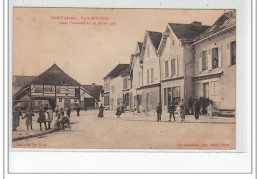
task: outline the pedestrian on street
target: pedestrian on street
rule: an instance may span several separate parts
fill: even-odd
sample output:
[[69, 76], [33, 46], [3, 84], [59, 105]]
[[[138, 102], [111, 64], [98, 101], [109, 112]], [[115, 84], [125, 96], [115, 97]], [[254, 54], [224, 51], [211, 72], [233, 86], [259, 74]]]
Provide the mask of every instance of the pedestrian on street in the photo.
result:
[[156, 109], [157, 115], [157, 122], [161, 121], [162, 109], [162, 107], [160, 103], [159, 103]]
[[99, 110], [98, 119], [99, 117], [102, 118], [105, 116], [103, 114], [104, 108], [102, 104], [102, 102], [99, 108]]
[[123, 112], [124, 114], [124, 105], [122, 103], [121, 108], [121, 113], [120, 116]]
[[118, 119], [119, 117], [120, 119], [122, 109], [122, 105], [121, 108], [119, 104], [118, 103], [116, 114]]
[[18, 106], [14, 106], [13, 112], [11, 113], [13, 113], [12, 120], [12, 125], [13, 131], [17, 131], [17, 127], [19, 126], [20, 116], [22, 117], [22, 114], [18, 108]]
[[200, 103], [198, 99], [196, 99], [193, 106], [194, 108], [194, 115], [196, 120], [200, 119], [199, 118], [200, 110]]
[[183, 101], [184, 101], [182, 97], [180, 104], [179, 105], [180, 109], [180, 113], [181, 121], [184, 121], [185, 119], [185, 106]]
[[55, 109], [56, 114], [55, 115], [56, 118], [59, 112], [59, 109], [58, 104]]
[[46, 113], [47, 113], [47, 118], [46, 122], [48, 123], [48, 129], [51, 129], [50, 125], [51, 125], [52, 120], [53, 122], [53, 111], [51, 106], [49, 106], [49, 108]]
[[38, 116], [37, 123], [41, 124], [40, 125], [40, 131], [42, 131], [41, 125], [43, 122], [45, 126], [45, 130], [49, 130], [48, 129], [46, 125], [46, 120], [45, 113], [44, 109], [42, 105], [40, 105], [40, 108], [38, 114], [39, 112], [39, 118]]
[[176, 121], [175, 117], [175, 113], [174, 115], [176, 108], [176, 107], [172, 101], [171, 104], [170, 103], [168, 111], [170, 115], [169, 116], [169, 123], [171, 121], [171, 117], [173, 117], [174, 121]]
[[70, 106], [68, 106], [67, 115], [68, 118], [70, 118], [71, 110]]
[[210, 103], [209, 106], [207, 108], [207, 116], [212, 117], [213, 115], [212, 116], [213, 112], [212, 105]]
[[32, 131], [33, 130], [32, 125], [32, 116], [34, 116], [34, 113], [30, 110], [32, 109], [28, 108], [26, 113], [23, 118], [23, 119], [26, 118], [26, 122], [27, 130], [29, 130], [29, 125]]
[[77, 110], [77, 116], [80, 116], [80, 106], [79, 104], [76, 110]]

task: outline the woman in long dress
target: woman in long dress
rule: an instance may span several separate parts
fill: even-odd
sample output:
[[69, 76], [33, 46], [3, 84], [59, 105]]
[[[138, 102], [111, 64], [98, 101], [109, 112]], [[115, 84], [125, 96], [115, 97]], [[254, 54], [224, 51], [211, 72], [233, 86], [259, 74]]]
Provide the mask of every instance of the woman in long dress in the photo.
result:
[[104, 112], [104, 108], [102, 104], [102, 102], [99, 108], [99, 111], [98, 118], [103, 118], [104, 117], [103, 110]]
[[183, 100], [183, 98], [182, 98], [179, 106], [180, 108], [180, 113], [181, 121], [184, 121], [185, 119], [185, 106]]
[[22, 113], [19, 111], [18, 106], [14, 106], [14, 109], [12, 113], [13, 113], [12, 120], [12, 125], [13, 131], [16, 131], [18, 126], [19, 126], [20, 119], [20, 115], [22, 118]]
[[118, 119], [119, 117], [120, 119], [121, 114], [121, 110], [122, 108], [118, 105], [116, 113]]

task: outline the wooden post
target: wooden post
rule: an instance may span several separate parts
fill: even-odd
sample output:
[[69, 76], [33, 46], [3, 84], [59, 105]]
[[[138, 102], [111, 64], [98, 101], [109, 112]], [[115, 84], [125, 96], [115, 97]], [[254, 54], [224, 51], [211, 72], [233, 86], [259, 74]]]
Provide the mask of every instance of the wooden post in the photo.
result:
[[56, 96], [57, 96], [56, 93], [56, 84], [55, 86], [55, 94], [54, 105], [54, 109], [55, 109], [57, 105], [56, 102], [57, 101]]
[[44, 95], [44, 84], [43, 86], [43, 97]]

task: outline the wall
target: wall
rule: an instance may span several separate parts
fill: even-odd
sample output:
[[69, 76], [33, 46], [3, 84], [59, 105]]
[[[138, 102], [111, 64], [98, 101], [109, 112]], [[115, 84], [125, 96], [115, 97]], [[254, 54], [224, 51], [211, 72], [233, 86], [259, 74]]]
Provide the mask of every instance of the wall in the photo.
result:
[[[116, 109], [117, 105], [118, 105], [117, 102], [119, 101], [123, 102], [123, 95], [122, 91], [123, 87], [123, 79], [120, 75], [116, 77], [111, 79], [110, 80], [109, 86], [110, 90], [110, 109], [112, 109], [112, 110]], [[113, 91], [112, 92], [112, 88], [113, 86], [115, 90]]]
[[[217, 105], [219, 108], [230, 109], [235, 109], [236, 89], [236, 65], [230, 65], [230, 48], [229, 43], [236, 40], [236, 34], [235, 30], [230, 31], [232, 32], [227, 32], [217, 37], [212, 38], [209, 40], [204, 40], [204, 41], [194, 45], [195, 51], [194, 75], [195, 76], [202, 75], [206, 76], [212, 74], [216, 72], [223, 71], [222, 76], [218, 79], [213, 78], [206, 81], [212, 83], [214, 81], [218, 81], [217, 85], [218, 93], [217, 91], [218, 96], [216, 99]], [[213, 48], [217, 47], [221, 48], [221, 67], [218, 69], [208, 70], [201, 72], [199, 71], [200, 67], [199, 68], [200, 63], [199, 61], [202, 51]], [[201, 80], [194, 82], [194, 84], [196, 86], [196, 90], [194, 90], [196, 96], [200, 96], [202, 89], [202, 85], [205, 81]], [[209, 88], [212, 90], [212, 87]], [[212, 96], [209, 97], [212, 98]]]

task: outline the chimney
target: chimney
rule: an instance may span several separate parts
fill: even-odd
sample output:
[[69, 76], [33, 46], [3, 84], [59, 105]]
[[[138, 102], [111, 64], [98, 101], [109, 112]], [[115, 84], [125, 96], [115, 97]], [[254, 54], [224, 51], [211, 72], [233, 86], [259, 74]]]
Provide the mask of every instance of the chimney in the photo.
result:
[[190, 24], [197, 25], [202, 25], [202, 22], [196, 21], [194, 21]]

